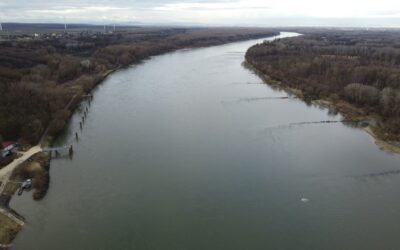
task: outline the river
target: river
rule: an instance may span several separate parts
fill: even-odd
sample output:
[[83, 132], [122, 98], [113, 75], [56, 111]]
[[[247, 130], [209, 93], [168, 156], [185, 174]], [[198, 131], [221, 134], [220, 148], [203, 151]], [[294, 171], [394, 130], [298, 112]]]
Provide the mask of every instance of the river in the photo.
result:
[[[379, 150], [370, 136], [361, 130], [340, 123], [300, 124], [295, 123], [331, 120], [341, 120], [340, 116], [293, 98], [285, 99], [273, 98], [289, 96], [285, 92], [269, 87], [254, 73], [242, 66], [246, 50], [261, 39], [205, 48], [183, 50], [151, 58], [138, 65], [116, 72], [96, 88], [88, 116], [78, 142], [74, 142], [75, 153], [73, 159], [64, 158], [51, 161], [51, 180], [49, 192], [42, 201], [33, 202], [30, 193], [12, 199], [11, 207], [27, 218], [27, 224], [16, 239], [14, 249], [56, 249], [60, 250], [81, 249], [219, 249], [399, 249], [400, 215], [400, 174], [381, 174], [400, 169], [400, 157]], [[62, 144], [74, 141], [75, 131], [79, 131], [79, 120], [82, 114], [78, 110], [71, 120], [67, 133], [57, 141]], [[282, 33], [281, 37], [293, 36], [293, 33]]]

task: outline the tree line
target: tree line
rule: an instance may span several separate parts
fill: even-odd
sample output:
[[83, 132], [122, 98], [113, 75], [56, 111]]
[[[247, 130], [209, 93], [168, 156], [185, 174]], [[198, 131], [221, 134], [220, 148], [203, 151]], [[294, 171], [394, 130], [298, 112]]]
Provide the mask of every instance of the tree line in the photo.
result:
[[[154, 28], [134, 28], [107, 34], [82, 32], [78, 33], [67, 33], [59, 37], [28, 41], [24, 40], [13, 40], [0, 42], [0, 138], [7, 140], [16, 140], [33, 145], [37, 143], [47, 128], [50, 136], [57, 135], [65, 126], [75, 106], [79, 101], [79, 97], [90, 91], [103, 79], [107, 72], [118, 67], [122, 67], [139, 62], [147, 57], [183, 48], [215, 45], [233, 41], [277, 35], [278, 33], [270, 29], [241, 29], [237, 28], [227, 29], [218, 28], [212, 29]], [[66, 109], [73, 96], [78, 96], [72, 106]]]
[[325, 30], [312, 32], [302, 36], [258, 44], [249, 49], [246, 55], [246, 60], [263, 73], [281, 82], [285, 85], [302, 90], [305, 96], [312, 99], [318, 99], [322, 98], [334, 101], [344, 100], [360, 108], [367, 114], [374, 114], [380, 117], [380, 125], [382, 129], [390, 134], [388, 139], [400, 139], [400, 31], [389, 31], [356, 31]]

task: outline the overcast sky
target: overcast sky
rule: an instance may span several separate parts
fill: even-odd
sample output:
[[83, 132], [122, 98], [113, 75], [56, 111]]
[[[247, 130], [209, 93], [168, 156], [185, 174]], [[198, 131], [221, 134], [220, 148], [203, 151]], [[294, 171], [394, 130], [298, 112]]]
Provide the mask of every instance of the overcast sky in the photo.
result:
[[194, 23], [208, 25], [229, 25], [282, 26], [288, 25], [327, 26], [385, 26], [400, 27], [400, 0], [337, 0], [333, 1], [313, 0], [276, 0], [272, 1], [266, 0], [208, 0], [204, 1], [194, 0], [87, 0], [0, 0], [0, 22], [63, 22], [64, 19], [71, 23], [112, 23], [140, 22], [145, 23]]

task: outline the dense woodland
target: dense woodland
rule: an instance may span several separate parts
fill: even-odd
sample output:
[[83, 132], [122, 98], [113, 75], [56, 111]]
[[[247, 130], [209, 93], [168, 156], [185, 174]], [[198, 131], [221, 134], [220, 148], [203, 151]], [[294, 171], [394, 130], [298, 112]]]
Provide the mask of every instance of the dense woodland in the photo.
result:
[[[84, 30], [49, 36], [43, 39], [29, 38], [19, 39], [15, 34], [8, 34], [7, 38], [0, 42], [0, 140], [18, 140], [32, 145], [37, 143], [46, 129], [49, 135], [55, 135], [64, 128], [74, 107], [81, 100], [81, 96], [88, 92], [103, 79], [107, 72], [116, 68], [139, 62], [147, 57], [182, 48], [215, 45], [229, 42], [275, 35], [278, 33], [264, 29], [225, 29], [219, 28], [211, 29], [155, 28], [131, 28], [126, 30], [104, 33], [90, 33]], [[68, 105], [75, 95], [73, 105]]]
[[302, 36], [263, 43], [250, 48], [246, 55], [246, 60], [265, 75], [284, 84], [284, 85], [302, 90], [305, 96], [312, 99], [327, 99], [336, 103], [345, 101], [359, 107], [366, 115], [376, 117], [378, 121], [378, 126], [387, 139], [399, 140], [400, 136], [400, 31], [392, 30], [358, 30], [352, 31], [326, 30], [309, 32]]

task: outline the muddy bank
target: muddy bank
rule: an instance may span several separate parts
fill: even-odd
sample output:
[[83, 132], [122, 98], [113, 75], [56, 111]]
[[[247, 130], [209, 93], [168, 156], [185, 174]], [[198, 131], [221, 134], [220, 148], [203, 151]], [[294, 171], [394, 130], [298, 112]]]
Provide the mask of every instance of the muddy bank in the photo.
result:
[[374, 138], [375, 142], [376, 145], [381, 149], [385, 151], [393, 153], [400, 154], [400, 143], [398, 142], [393, 142], [385, 141], [379, 138], [377, 134], [374, 131], [374, 127], [370, 127], [370, 126], [363, 128], [365, 131]]

